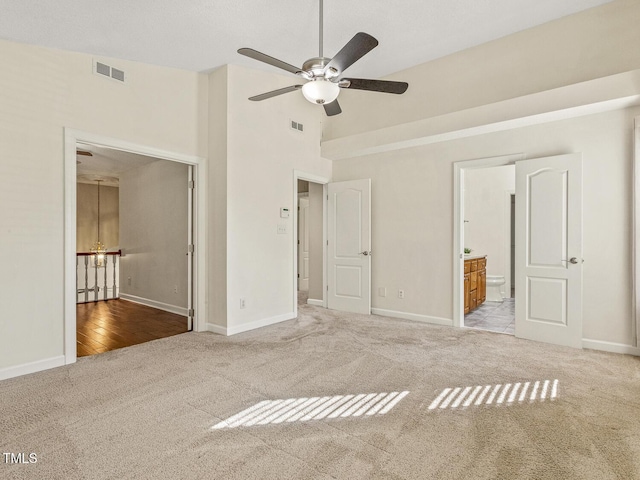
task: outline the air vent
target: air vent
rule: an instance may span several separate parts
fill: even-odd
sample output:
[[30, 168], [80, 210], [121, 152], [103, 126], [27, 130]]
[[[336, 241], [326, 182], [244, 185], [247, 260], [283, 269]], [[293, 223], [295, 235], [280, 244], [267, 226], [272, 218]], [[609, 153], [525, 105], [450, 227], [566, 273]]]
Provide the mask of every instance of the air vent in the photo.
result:
[[290, 123], [290, 128], [293, 130], [300, 131], [298, 132], [303, 132], [303, 128], [304, 128], [302, 123], [294, 122], [296, 121], [291, 120]]
[[122, 82], [124, 82], [125, 78], [125, 76], [124, 72], [118, 69], [114, 68], [112, 68], [111, 71], [111, 77]]
[[113, 79], [123, 83], [125, 82], [125, 72], [121, 70], [104, 63], [94, 60], [94, 73], [99, 75]]
[[110, 66], [107, 65], [99, 62], [96, 62], [96, 73], [110, 77], [111, 75], [110, 70], [111, 70]]

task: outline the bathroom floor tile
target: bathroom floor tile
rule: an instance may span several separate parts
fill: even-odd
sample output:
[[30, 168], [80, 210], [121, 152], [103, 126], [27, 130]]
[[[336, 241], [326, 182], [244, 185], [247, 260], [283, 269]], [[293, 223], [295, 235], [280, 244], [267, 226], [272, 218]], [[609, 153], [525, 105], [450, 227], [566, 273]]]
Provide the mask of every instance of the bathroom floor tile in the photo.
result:
[[469, 314], [465, 315], [464, 324], [467, 327], [508, 334], [514, 335], [515, 331], [515, 301], [513, 297], [500, 302], [485, 302], [475, 310]]

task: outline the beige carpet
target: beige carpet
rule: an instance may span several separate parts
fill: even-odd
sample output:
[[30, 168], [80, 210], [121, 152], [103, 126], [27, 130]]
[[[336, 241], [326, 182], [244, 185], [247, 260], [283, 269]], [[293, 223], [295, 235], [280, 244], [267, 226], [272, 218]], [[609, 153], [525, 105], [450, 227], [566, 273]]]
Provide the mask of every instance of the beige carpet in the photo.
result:
[[[406, 479], [640, 479], [640, 360], [634, 357], [554, 347], [487, 332], [433, 326], [375, 316], [344, 315], [304, 305], [298, 319], [228, 338], [207, 333], [190, 333], [82, 359], [74, 365], [0, 382], [0, 452], [37, 454], [37, 464], [9, 464], [0, 456], [0, 479]], [[292, 421], [291, 410], [276, 423], [260, 424], [259, 406], [276, 399], [304, 405], [303, 399], [325, 397], [339, 405], [341, 396], [408, 392], [383, 415], [381, 406], [347, 416], [323, 414]], [[237, 414], [254, 408], [237, 422]]]

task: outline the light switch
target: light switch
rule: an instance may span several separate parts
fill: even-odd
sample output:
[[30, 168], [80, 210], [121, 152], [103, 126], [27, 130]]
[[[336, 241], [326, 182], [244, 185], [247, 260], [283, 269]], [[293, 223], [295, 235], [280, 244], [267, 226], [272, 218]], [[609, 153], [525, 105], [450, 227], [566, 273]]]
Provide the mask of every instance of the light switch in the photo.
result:
[[280, 234], [286, 234], [287, 232], [287, 224], [278, 224], [277, 229], [277, 233]]

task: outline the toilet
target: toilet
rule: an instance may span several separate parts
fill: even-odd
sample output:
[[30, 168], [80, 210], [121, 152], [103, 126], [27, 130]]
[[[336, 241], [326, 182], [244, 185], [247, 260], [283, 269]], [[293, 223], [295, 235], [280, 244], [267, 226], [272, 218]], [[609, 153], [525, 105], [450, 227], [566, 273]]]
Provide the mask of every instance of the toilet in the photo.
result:
[[501, 302], [504, 300], [500, 291], [501, 286], [505, 284], [505, 280], [504, 276], [488, 275], [486, 277], [486, 301]]

